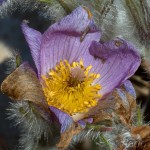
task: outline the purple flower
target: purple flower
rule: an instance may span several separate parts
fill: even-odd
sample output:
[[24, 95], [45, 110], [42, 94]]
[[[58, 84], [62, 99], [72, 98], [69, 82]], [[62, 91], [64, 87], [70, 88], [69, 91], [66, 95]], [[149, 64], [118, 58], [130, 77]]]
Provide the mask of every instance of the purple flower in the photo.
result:
[[92, 16], [90, 12], [87, 8], [83, 7], [78, 7], [77, 9], [57, 23], [56, 23], [49, 27], [47, 31], [43, 34], [31, 28], [30, 29], [26, 23], [23, 23], [22, 26], [23, 32], [31, 50], [31, 53], [37, 69], [39, 80], [43, 88], [44, 94], [50, 109], [56, 116], [59, 120], [62, 126], [61, 131], [63, 132], [69, 127], [73, 120], [76, 121], [82, 122], [81, 119], [84, 119], [86, 112], [92, 108], [97, 105], [97, 103], [106, 98], [116, 88], [123, 84], [125, 81], [133, 75], [139, 66], [141, 61], [140, 56], [135, 47], [130, 43], [122, 39], [118, 38], [108, 42], [104, 43], [99, 43], [100, 39], [101, 33], [94, 24]]

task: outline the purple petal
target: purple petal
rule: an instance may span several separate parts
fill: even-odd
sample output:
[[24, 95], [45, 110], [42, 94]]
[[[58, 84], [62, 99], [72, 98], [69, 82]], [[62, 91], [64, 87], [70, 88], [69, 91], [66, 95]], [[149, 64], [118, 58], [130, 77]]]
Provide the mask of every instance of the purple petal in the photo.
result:
[[[94, 25], [91, 16], [89, 16], [89, 11], [82, 7], [78, 7], [77, 9], [72, 12], [72, 13], [61, 20], [60, 22], [56, 23], [49, 28], [44, 34], [42, 38], [41, 53], [41, 74], [45, 74], [59, 62], [62, 60], [66, 59], [67, 60], [71, 63], [77, 60], [79, 56], [84, 54], [85, 51], [87, 51], [90, 45], [93, 40], [98, 41], [99, 41], [100, 37], [100, 34]], [[83, 34], [84, 35], [86, 36], [84, 38]], [[87, 34], [85, 34], [86, 32], [87, 30]]]
[[93, 121], [93, 118], [85, 118], [87, 119], [79, 120], [78, 123], [82, 126], [80, 127], [85, 128], [88, 122], [90, 125]]
[[81, 127], [84, 128], [86, 127], [86, 122], [83, 120], [79, 120], [78, 122]]
[[51, 111], [55, 114], [59, 121], [61, 125], [61, 133], [65, 132], [71, 125], [73, 122], [73, 120], [69, 115], [62, 111], [52, 106], [49, 107]]
[[87, 118], [86, 121], [91, 124], [93, 122], [93, 118]]
[[93, 72], [98, 73], [102, 76], [99, 79], [95, 80], [95, 83], [99, 83], [102, 87], [100, 91], [100, 93], [104, 96], [108, 94], [114, 90], [114, 88], [118, 87], [125, 81], [134, 74], [138, 67], [139, 67], [141, 60], [140, 55], [136, 50], [132, 44], [125, 41], [125, 40], [117, 38], [117, 39], [107, 42], [103, 44], [93, 41], [88, 52], [83, 56], [81, 56], [86, 66], [91, 65], [94, 67], [90, 70]]
[[[116, 89], [118, 94], [124, 103], [125, 104], [127, 104], [125, 105], [129, 107], [129, 105], [130, 105], [128, 100], [127, 97], [127, 93], [131, 94], [136, 100], [136, 93], [132, 84], [129, 80], [127, 80], [123, 83], [123, 87], [122, 85], [121, 87]], [[125, 89], [123, 89], [124, 86]]]
[[126, 80], [124, 83], [124, 87], [129, 94], [131, 94], [135, 99], [136, 97], [136, 93], [134, 88], [131, 82], [132, 81]]
[[27, 41], [31, 50], [31, 53], [37, 69], [38, 70], [38, 74], [40, 74], [40, 49], [42, 36], [40, 32], [28, 27], [29, 26], [25, 23], [22, 24], [22, 29], [25, 36], [25, 38]]

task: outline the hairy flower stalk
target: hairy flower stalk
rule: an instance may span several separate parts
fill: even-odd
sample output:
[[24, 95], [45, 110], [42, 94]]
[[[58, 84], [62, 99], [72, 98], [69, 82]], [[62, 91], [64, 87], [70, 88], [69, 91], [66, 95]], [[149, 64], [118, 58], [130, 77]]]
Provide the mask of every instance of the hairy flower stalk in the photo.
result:
[[[24, 123], [23, 130], [23, 135], [20, 142], [25, 150], [52, 149], [52, 145], [59, 149], [64, 149], [72, 147], [75, 143], [86, 138], [91, 139], [96, 143], [95, 146], [99, 148], [120, 149], [127, 148], [127, 143], [130, 139], [136, 142], [137, 138], [135, 132], [140, 129], [137, 126], [139, 113], [135, 99], [135, 92], [131, 83], [128, 79], [135, 73], [141, 62], [140, 54], [134, 46], [129, 42], [121, 38], [117, 38], [103, 43], [99, 42], [102, 34], [94, 23], [93, 16], [90, 10], [86, 7], [79, 6], [73, 12], [52, 25], [42, 34], [38, 31], [29, 27], [26, 22], [23, 22], [21, 27], [26, 40], [30, 48], [31, 52], [36, 68], [36, 72], [32, 69], [28, 63], [23, 63], [4, 80], [1, 86], [1, 90], [11, 98], [17, 101], [10, 107], [10, 114], [12, 111], [12, 118], [18, 118], [17, 123], [20, 122]], [[59, 140], [52, 141], [51, 138], [56, 131], [58, 131]], [[102, 1], [105, 6], [101, 9], [102, 15], [108, 7], [109, 3]], [[141, 136], [144, 140], [150, 135]], [[29, 136], [28, 141], [24, 136]], [[119, 139], [119, 143], [116, 143], [117, 139]], [[146, 129], [141, 125], [143, 130]], [[125, 141], [126, 136], [128, 141]]]

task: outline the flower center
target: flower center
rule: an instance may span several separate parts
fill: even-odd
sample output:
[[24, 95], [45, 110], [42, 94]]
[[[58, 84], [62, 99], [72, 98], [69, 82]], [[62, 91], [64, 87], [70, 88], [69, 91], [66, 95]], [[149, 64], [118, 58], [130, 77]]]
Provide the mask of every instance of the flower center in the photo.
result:
[[100, 77], [100, 75], [98, 74], [90, 73], [90, 68], [91, 70], [92, 66], [89, 66], [85, 68], [83, 64], [83, 61], [78, 62], [74, 62], [70, 65], [66, 59], [65, 61], [61, 61], [54, 69], [50, 70], [48, 77], [44, 76], [42, 77], [45, 83], [45, 87], [43, 89], [45, 95], [49, 106], [53, 106], [71, 115], [75, 114], [76, 113], [80, 113], [87, 112], [88, 109], [96, 105], [97, 105], [97, 100], [102, 97], [101, 96], [98, 92], [101, 88], [102, 87], [98, 84], [94, 85], [92, 84], [94, 80]]

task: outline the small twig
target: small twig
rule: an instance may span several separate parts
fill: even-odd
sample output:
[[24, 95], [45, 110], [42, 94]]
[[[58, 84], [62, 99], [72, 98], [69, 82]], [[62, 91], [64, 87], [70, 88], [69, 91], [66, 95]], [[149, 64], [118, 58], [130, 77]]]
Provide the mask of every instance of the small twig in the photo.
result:
[[65, 0], [57, 0], [64, 9], [66, 12], [68, 14], [72, 12], [68, 5], [63, 1]]

